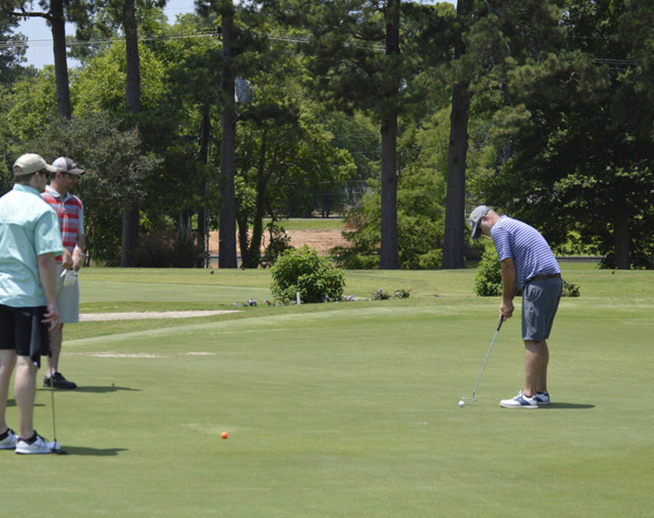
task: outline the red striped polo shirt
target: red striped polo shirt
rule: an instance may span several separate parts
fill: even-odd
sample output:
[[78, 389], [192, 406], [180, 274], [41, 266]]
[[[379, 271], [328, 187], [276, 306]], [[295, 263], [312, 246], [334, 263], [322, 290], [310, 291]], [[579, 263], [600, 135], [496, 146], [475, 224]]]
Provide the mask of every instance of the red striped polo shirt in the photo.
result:
[[84, 234], [83, 217], [83, 206], [81, 200], [73, 194], [67, 193], [64, 198], [54, 189], [48, 185], [42, 195], [43, 199], [54, 209], [59, 218], [63, 246], [72, 253], [75, 248], [78, 234]]

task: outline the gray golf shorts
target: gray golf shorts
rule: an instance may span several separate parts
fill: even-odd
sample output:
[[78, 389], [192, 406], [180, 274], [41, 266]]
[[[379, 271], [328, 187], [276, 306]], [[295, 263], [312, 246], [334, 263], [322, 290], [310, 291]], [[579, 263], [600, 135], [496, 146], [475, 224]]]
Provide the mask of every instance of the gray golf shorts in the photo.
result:
[[57, 303], [60, 315], [60, 322], [64, 324], [67, 323], [75, 323], [79, 322], [79, 308], [80, 302], [79, 281], [68, 287], [63, 286], [63, 280], [60, 275], [63, 269], [60, 263], [58, 264], [57, 275]]
[[554, 278], [550, 279], [537, 280], [527, 283], [523, 291], [522, 302], [522, 328], [523, 340], [536, 341], [542, 341], [548, 339], [550, 334], [561, 296], [563, 282], [561, 278]]

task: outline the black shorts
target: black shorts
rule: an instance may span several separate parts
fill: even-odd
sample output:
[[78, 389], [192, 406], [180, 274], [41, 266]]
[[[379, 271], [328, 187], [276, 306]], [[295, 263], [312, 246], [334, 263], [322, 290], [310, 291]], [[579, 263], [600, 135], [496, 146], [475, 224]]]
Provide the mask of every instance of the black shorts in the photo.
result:
[[0, 304], [0, 349], [7, 350], [15, 350], [18, 356], [29, 356], [36, 365], [40, 367], [40, 357], [49, 354], [49, 340], [48, 325], [41, 322], [47, 309], [45, 306], [39, 307], [15, 308]]

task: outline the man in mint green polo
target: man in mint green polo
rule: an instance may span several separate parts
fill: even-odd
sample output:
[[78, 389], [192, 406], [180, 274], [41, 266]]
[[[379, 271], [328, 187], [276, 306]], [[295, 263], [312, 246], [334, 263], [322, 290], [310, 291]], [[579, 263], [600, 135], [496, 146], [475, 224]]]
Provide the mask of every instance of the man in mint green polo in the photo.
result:
[[[59, 448], [55, 442], [48, 442], [33, 429], [33, 417], [37, 375], [42, 355], [48, 352], [48, 330], [60, 326], [56, 294], [56, 258], [63, 250], [57, 214], [41, 197], [50, 174], [57, 171], [37, 154], [25, 154], [18, 158], [13, 167], [15, 185], [12, 190], [0, 198], [0, 449], [15, 449], [16, 453], [27, 454], [52, 453]], [[10, 379], [14, 370], [16, 371], [14, 383], [14, 396], [18, 410], [19, 437], [10, 429], [5, 421]]]

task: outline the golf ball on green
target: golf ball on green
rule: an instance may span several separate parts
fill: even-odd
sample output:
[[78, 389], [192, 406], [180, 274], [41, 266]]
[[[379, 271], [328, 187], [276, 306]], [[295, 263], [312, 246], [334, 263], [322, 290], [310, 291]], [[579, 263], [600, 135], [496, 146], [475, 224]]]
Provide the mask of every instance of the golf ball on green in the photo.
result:
[[459, 405], [460, 407], [464, 407], [465, 403], [463, 399], [459, 401]]

